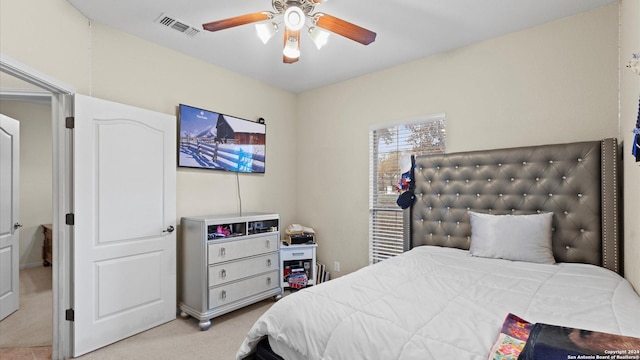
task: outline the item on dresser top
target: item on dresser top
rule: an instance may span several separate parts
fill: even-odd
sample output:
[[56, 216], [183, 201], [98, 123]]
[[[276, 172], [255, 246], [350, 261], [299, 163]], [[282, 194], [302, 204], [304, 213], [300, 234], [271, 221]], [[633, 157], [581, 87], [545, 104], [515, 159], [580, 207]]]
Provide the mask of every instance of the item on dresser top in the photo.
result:
[[313, 234], [316, 232], [310, 227], [303, 226], [299, 224], [292, 224], [286, 227], [285, 234], [289, 235], [296, 234], [301, 234], [305, 233], [309, 234]]
[[315, 242], [315, 232], [312, 228], [300, 225], [301, 224], [292, 224], [286, 227], [285, 234], [285, 240], [290, 244], [311, 244]]
[[308, 234], [304, 233], [306, 234], [301, 234], [289, 235], [287, 238], [289, 243], [293, 245], [298, 244], [312, 244], [315, 242], [313, 234]]

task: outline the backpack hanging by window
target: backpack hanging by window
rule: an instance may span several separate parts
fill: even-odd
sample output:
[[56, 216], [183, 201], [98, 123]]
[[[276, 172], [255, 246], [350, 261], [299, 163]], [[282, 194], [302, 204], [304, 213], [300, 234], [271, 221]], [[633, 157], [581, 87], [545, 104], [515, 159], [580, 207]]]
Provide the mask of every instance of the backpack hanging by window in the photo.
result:
[[410, 168], [408, 172], [403, 173], [402, 178], [399, 185], [401, 188], [404, 184], [408, 184], [408, 189], [399, 196], [396, 202], [398, 206], [404, 209], [408, 208], [414, 204], [415, 200], [415, 195], [413, 191], [415, 187], [414, 180], [415, 156], [411, 155], [410, 164]]
[[632, 154], [635, 158], [635, 162], [640, 162], [640, 100], [639, 98], [639, 103], [637, 120], [635, 129], [633, 130], [634, 136]]

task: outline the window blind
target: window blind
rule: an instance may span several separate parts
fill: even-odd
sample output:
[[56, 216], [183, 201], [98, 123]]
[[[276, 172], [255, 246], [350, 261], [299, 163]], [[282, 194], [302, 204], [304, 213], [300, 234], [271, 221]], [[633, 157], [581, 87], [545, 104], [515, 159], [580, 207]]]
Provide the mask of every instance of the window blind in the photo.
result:
[[394, 256], [403, 252], [403, 210], [397, 206], [396, 201], [400, 193], [396, 188], [401, 177], [400, 160], [403, 155], [418, 155], [444, 153], [446, 134], [444, 114], [437, 114], [422, 118], [388, 124], [370, 129], [369, 166], [370, 170], [369, 193], [369, 263], [372, 264]]

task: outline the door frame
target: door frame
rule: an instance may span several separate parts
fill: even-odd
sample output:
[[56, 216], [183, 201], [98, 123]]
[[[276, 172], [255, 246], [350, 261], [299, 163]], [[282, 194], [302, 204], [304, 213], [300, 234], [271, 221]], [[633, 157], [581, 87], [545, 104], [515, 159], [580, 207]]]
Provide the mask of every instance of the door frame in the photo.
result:
[[[73, 115], [73, 96], [75, 92], [74, 88], [34, 69], [0, 52], [0, 71], [39, 87], [51, 93], [52, 125], [52, 185], [54, 242], [52, 256], [53, 328], [52, 351], [52, 359], [62, 359], [71, 357], [73, 336], [71, 323], [65, 319], [65, 310], [73, 308], [72, 299], [71, 268], [73, 263], [72, 252], [72, 231], [65, 223], [65, 214], [73, 212], [72, 205], [72, 161], [73, 157], [72, 134], [65, 126], [65, 117]], [[25, 96], [42, 96], [42, 91], [24, 91]]]

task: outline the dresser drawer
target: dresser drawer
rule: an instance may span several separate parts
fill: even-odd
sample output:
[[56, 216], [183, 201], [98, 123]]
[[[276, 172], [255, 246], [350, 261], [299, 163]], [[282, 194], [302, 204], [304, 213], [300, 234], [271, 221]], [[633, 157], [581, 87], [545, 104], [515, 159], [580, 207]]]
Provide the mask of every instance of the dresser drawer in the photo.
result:
[[309, 247], [297, 249], [295, 245], [292, 245], [288, 247], [283, 247], [282, 252], [281, 250], [282, 256], [282, 261], [295, 260], [307, 259], [311, 259], [313, 255], [313, 248]]
[[233, 262], [226, 263], [210, 266], [208, 272], [208, 283], [209, 287], [241, 279], [255, 275], [279, 269], [279, 258], [278, 253], [271, 253], [271, 254]]
[[276, 270], [269, 273], [220, 286], [214, 287], [209, 289], [209, 296], [208, 303], [210, 309], [218, 306], [222, 306], [244, 298], [250, 296], [276, 288], [280, 287], [279, 278], [279, 271]]
[[210, 242], [208, 246], [208, 264], [214, 264], [246, 257], [254, 256], [279, 250], [279, 236], [277, 232], [275, 233], [248, 239], [232, 241]]

